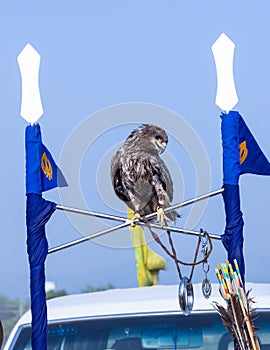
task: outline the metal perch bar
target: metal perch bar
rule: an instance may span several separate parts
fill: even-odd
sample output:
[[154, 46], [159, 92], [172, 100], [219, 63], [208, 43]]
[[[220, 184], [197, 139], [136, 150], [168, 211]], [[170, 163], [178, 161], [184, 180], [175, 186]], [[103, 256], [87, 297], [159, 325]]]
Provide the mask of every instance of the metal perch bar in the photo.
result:
[[[167, 213], [171, 211], [197, 202], [211, 197], [215, 196], [224, 192], [224, 188], [217, 190], [200, 196], [190, 200], [177, 204], [176, 204], [165, 209], [164, 210], [165, 213]], [[145, 219], [150, 219], [154, 218], [157, 214], [158, 213], [153, 213], [146, 215]]]
[[[94, 234], [89, 235], [56, 247], [52, 248], [48, 250], [48, 254], [50, 254], [64, 249], [96, 238], [119, 229], [124, 228], [130, 225], [131, 221], [130, 219], [124, 218], [117, 216], [88, 211], [74, 208], [57, 205], [55, 209], [91, 216], [112, 220], [124, 222], [122, 224], [103, 230]], [[211, 197], [222, 193], [225, 189], [221, 189], [195, 198], [181, 203], [177, 204], [165, 209], [164, 212], [168, 212], [175, 209], [189, 205], [194, 203]], [[201, 233], [196, 231], [189, 230], [173, 227], [165, 226], [161, 227], [160, 225], [154, 224], [149, 224], [150, 226], [157, 229], [165, 230], [169, 230], [173, 232], [196, 236], [202, 235]], [[210, 234], [210, 238], [218, 240], [222, 240], [221, 239], [220, 235]], [[155, 217], [157, 213], [151, 213], [144, 218], [151, 219]], [[137, 219], [133, 222], [139, 225], [146, 225], [145, 223], [140, 221], [140, 219]]]
[[[97, 233], [86, 236], [81, 238], [53, 248], [49, 249], [48, 254], [49, 254], [68, 248], [73, 246], [96, 238], [101, 236], [119, 229], [124, 228], [130, 225], [131, 220], [127, 219], [125, 223], [106, 229]], [[161, 230], [168, 230], [172, 232], [185, 234], [187, 235], [200, 236], [201, 234], [200, 232], [189, 230], [173, 227], [165, 226], [161, 227], [160, 225], [156, 224], [148, 224], [141, 222], [137, 223], [144, 226], [148, 225], [152, 227], [153, 228]], [[211, 239], [221, 240], [221, 236], [213, 234], [208, 234]]]
[[103, 218], [106, 219], [118, 221], [124, 222], [128, 219], [122, 217], [106, 214], [84, 210], [75, 208], [58, 205], [56, 205], [56, 209], [74, 213], [90, 216]]
[[[175, 227], [165, 226], [161, 227], [160, 225], [156, 224], [152, 224], [140, 222], [139, 225], [149, 226], [152, 228], [178, 233], [195, 236], [202, 236], [204, 235], [197, 231], [196, 231], [179, 228]], [[221, 236], [216, 234], [209, 234], [210, 239], [221, 240]]]
[[[113, 215], [106, 214], [79, 209], [75, 208], [58, 205], [57, 204], [56, 209], [70, 212], [89, 216], [98, 217], [106, 219], [124, 222], [126, 222], [128, 219], [121, 217]], [[169, 212], [176, 209], [192, 204], [197, 202], [217, 195], [222, 193], [224, 190], [223, 188], [218, 190], [217, 190], [186, 201], [181, 203], [176, 204], [165, 209], [164, 210], [165, 213]], [[158, 213], [153, 213], [146, 215], [145, 219], [150, 219], [154, 218], [157, 214]], [[139, 219], [138, 219], [133, 222], [138, 223], [139, 223]]]
[[130, 225], [130, 220], [126, 220], [127, 222], [120, 224], [116, 226], [112, 227], [109, 228], [94, 234], [89, 235], [73, 241], [67, 243], [50, 249], [48, 250], [48, 254], [50, 254], [64, 249], [70, 247], [84, 242], [101, 236], [117, 230], [128, 226]]

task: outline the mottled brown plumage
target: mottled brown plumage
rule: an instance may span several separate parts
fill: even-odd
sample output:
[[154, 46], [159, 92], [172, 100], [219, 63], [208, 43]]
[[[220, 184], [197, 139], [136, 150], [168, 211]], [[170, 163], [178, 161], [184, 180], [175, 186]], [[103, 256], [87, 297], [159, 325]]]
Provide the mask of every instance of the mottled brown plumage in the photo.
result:
[[[141, 127], [133, 131], [111, 161], [111, 178], [116, 195], [122, 200], [133, 210], [143, 216], [157, 211], [158, 207], [165, 208], [169, 206], [173, 198], [173, 183], [168, 169], [160, 155], [165, 149], [168, 141], [168, 137], [166, 133], [162, 128], [148, 124], [143, 124]], [[171, 212], [166, 215], [169, 220], [175, 221], [178, 216], [177, 212]]]

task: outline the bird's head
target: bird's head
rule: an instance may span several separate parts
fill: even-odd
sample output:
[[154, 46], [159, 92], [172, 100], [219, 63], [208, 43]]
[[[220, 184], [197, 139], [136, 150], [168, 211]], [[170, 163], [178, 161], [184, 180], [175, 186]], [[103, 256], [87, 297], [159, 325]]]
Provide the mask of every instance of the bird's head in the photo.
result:
[[158, 152], [160, 154], [164, 152], [166, 148], [168, 141], [168, 137], [165, 131], [161, 128], [157, 126], [149, 124], [143, 124], [141, 128], [141, 132], [144, 137], [151, 143]]

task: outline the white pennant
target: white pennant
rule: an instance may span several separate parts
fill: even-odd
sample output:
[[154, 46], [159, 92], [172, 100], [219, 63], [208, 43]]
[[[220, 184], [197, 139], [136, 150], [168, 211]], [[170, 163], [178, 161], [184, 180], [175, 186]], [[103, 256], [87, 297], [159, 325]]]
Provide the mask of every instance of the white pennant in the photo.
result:
[[17, 59], [19, 66], [21, 74], [22, 82], [22, 90], [21, 115], [28, 123], [34, 124], [41, 117], [43, 113], [43, 109], [40, 95], [39, 84], [39, 78], [40, 56], [38, 52], [29, 44], [27, 44], [18, 56]]
[[217, 78], [217, 82], [216, 105], [222, 109], [223, 111], [228, 112], [233, 109], [238, 102], [238, 98], [235, 86], [233, 71], [233, 62], [235, 45], [223, 32], [212, 46], [212, 50], [214, 57], [216, 66]]

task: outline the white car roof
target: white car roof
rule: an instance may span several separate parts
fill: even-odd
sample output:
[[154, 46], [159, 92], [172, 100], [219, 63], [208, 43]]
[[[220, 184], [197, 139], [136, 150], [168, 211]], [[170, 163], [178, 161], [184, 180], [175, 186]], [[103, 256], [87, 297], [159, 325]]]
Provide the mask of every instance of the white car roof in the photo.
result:
[[[97, 317], [119, 315], [131, 315], [149, 313], [162, 313], [166, 312], [171, 313], [181, 313], [178, 300], [178, 285], [159, 285], [150, 287], [121, 289], [115, 289], [99, 292], [70, 295], [52, 299], [47, 301], [48, 313], [48, 321], [69, 319], [92, 317]], [[205, 299], [202, 294], [201, 288], [201, 284], [194, 284], [194, 304], [192, 312], [207, 311], [213, 311], [212, 301], [216, 301], [224, 305], [224, 301], [221, 297], [218, 290], [218, 284], [212, 284], [212, 294], [209, 299]], [[246, 290], [252, 289], [251, 295], [255, 300], [255, 308], [270, 308], [270, 284], [246, 283]], [[31, 323], [31, 313], [28, 311], [19, 321], [20, 324]]]
[[[116, 289], [100, 292], [70, 295], [49, 300], [47, 303], [48, 309], [48, 322], [70, 320], [96, 317], [103, 318], [123, 316], [142, 315], [149, 313], [154, 314], [182, 314], [178, 302], [178, 285], [160, 285], [150, 287], [138, 288]], [[218, 284], [212, 284], [212, 294], [209, 299], [205, 299], [202, 295], [201, 288], [201, 284], [193, 284], [194, 294], [194, 304], [192, 313], [203, 312], [213, 312], [215, 308], [210, 304], [214, 301], [225, 304], [218, 291]], [[270, 284], [266, 284], [246, 283], [246, 290], [252, 289], [251, 296], [256, 300], [255, 309], [268, 309], [270, 312]], [[3, 350], [8, 350], [17, 331], [20, 326], [30, 324], [31, 322], [31, 312], [29, 311], [22, 316], [13, 329], [5, 345]]]

